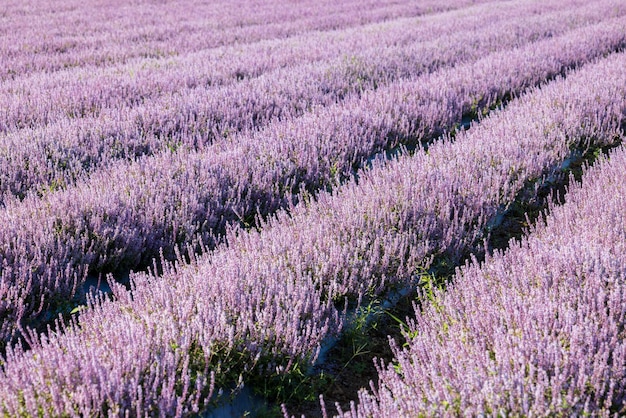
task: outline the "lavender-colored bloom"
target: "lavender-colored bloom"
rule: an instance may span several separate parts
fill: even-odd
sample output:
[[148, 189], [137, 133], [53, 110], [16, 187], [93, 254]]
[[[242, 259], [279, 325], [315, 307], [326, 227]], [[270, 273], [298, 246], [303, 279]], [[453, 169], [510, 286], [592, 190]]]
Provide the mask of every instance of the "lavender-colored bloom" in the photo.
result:
[[[490, 53], [556, 35], [600, 21], [605, 24], [611, 16], [624, 16], [626, 8], [621, 2], [603, 1], [563, 10], [570, 2], [558, 3], [558, 7], [545, 2], [522, 4], [515, 7], [505, 4], [489, 12], [477, 7], [458, 17], [451, 13], [445, 30], [432, 28], [442, 17], [433, 16], [406, 32], [383, 26], [386, 35], [374, 38], [367, 47], [359, 48], [347, 57], [337, 48], [334, 57], [318, 63], [306, 60], [241, 81], [207, 86], [188, 79], [185, 73], [174, 75], [181, 81], [169, 83], [167, 78], [148, 79], [144, 85], [126, 73], [120, 75], [132, 83], [117, 87], [107, 77], [101, 82], [112, 86], [112, 92], [107, 94], [100, 83], [81, 94], [82, 79], [67, 86], [40, 88], [29, 80], [22, 81], [33, 88], [20, 93], [14, 82], [9, 83], [10, 93], [4, 101], [6, 133], [0, 137], [0, 147], [3, 157], [0, 166], [0, 194], [23, 196], [30, 193], [41, 195], [51, 190], [63, 189], [117, 159], [131, 160], [139, 156], [177, 148], [200, 149], [242, 131], [259, 128], [276, 119], [287, 119], [305, 114], [316, 106], [331, 105], [348, 97], [399, 79], [409, 78], [441, 67], [475, 61]], [[605, 47], [597, 45], [587, 51], [593, 54], [619, 47], [623, 41], [623, 30], [612, 30], [612, 39], [599, 40]], [[426, 37], [419, 42], [407, 42], [410, 33], [417, 37]], [[254, 62], [277, 59], [274, 53], [264, 56]], [[74, 80], [82, 75], [68, 69], [67, 76]], [[231, 62], [227, 54], [219, 62]], [[198, 66], [201, 73], [214, 72]], [[532, 15], [539, 10], [547, 13]]]
[[361, 391], [358, 406], [346, 416], [357, 417], [517, 415], [530, 416], [602, 416], [623, 415], [626, 411], [626, 345], [624, 339], [626, 280], [626, 149], [622, 147], [585, 173], [582, 183], [571, 186], [563, 206], [551, 206], [546, 222], [540, 221], [521, 242], [512, 242], [506, 253], [498, 252], [481, 264], [471, 263], [460, 270], [447, 290], [439, 293], [433, 302], [416, 309], [416, 317], [410, 322], [407, 348], [401, 348], [392, 341], [395, 358], [391, 365], [378, 364], [380, 383], [369, 392]]
[[[410, 2], [398, 2], [393, 0], [303, 1], [294, 8], [292, 3], [283, 1], [260, 3], [252, 1], [169, 1], [156, 6], [148, 1], [131, 4], [120, 1], [103, 2], [95, 0], [84, 2], [66, 0], [48, 4], [32, 1], [3, 3], [3, 36], [0, 40], [0, 53], [4, 64], [0, 73], [2, 79], [19, 77], [32, 72], [51, 72], [68, 67], [85, 66], [104, 66], [141, 57], [166, 57], [234, 43], [248, 43], [266, 39], [283, 38], [312, 31], [342, 28], [406, 16], [413, 16], [462, 7], [476, 2], [471, 0], [423, 1], [418, 8]], [[48, 33], [56, 36], [41, 36]]]
[[[374, 60], [383, 60], [376, 55], [388, 51], [386, 60], [397, 61], [401, 52], [410, 51], [418, 45], [411, 45], [436, 40], [441, 47], [445, 38], [456, 32], [456, 39], [473, 37], [466, 31], [486, 28], [498, 21], [505, 21], [509, 25], [530, 13], [559, 11], [563, 13], [561, 25], [589, 23], [608, 17], [607, 12], [617, 16], [620, 10], [604, 9], [603, 4], [595, 4], [593, 9], [584, 6], [585, 18], [576, 13], [578, 22], [568, 22], [568, 12], [578, 5], [574, 2], [560, 2], [553, 4], [531, 2], [519, 5], [482, 5], [450, 12], [411, 18], [406, 17], [367, 25], [324, 32], [315, 31], [285, 38], [270, 39], [246, 44], [236, 44], [190, 52], [165, 59], [143, 58], [124, 63], [94, 68], [86, 66], [26, 75], [0, 83], [0, 102], [4, 115], [1, 121], [5, 130], [21, 126], [35, 127], [43, 123], [48, 125], [60, 118], [69, 117], [97, 116], [102, 109], [145, 103], [167, 93], [183, 92], [187, 88], [231, 84], [239, 79], [256, 77], [269, 71], [307, 63], [319, 66], [341, 66], [343, 60], [353, 65], [364, 62], [371, 66]], [[51, 52], [51, 59], [59, 54]], [[328, 72], [334, 68], [322, 68]]]
[[527, 94], [454, 139], [435, 143], [429, 150], [376, 166], [332, 193], [320, 193], [315, 200], [281, 212], [263, 224], [260, 231], [230, 233], [226, 244], [190, 263], [167, 269], [161, 276], [135, 274], [131, 292], [114, 285], [116, 300], [93, 303], [79, 314], [78, 322], [41, 336], [29, 351], [9, 349], [0, 376], [0, 404], [6, 414], [48, 412], [52, 414], [147, 414], [182, 415], [200, 408], [211, 392], [209, 376], [234, 380], [233, 371], [261, 373], [286, 371], [296, 362], [313, 361], [324, 337], [340, 330], [345, 316], [334, 302], [341, 303], [346, 296], [357, 300], [366, 293], [379, 294], [392, 286], [412, 285], [412, 273], [436, 254], [447, 253], [452, 257], [472, 243], [501, 205], [511, 201], [527, 180], [539, 177], [568, 157], [570, 147], [593, 139], [595, 145], [614, 141], [625, 116], [626, 54], [618, 53]]
[[[337, 177], [349, 176], [362, 159], [396, 144], [399, 140], [414, 141], [453, 125], [482, 97], [481, 104], [489, 105], [508, 92], [515, 92], [562, 71], [563, 67], [580, 64], [623, 43], [626, 35], [622, 30], [624, 17], [580, 29], [557, 38], [546, 40], [514, 50], [492, 54], [481, 60], [431, 74], [412, 81], [398, 82], [345, 103], [318, 109], [301, 118], [280, 121], [259, 132], [242, 135], [199, 152], [184, 150], [141, 159], [131, 164], [120, 162], [96, 173], [87, 181], [65, 190], [8, 204], [0, 213], [0, 253], [2, 260], [2, 290], [7, 296], [1, 313], [3, 340], [8, 340], [24, 325], [36, 325], [51, 302], [64, 301], [83, 281], [86, 267], [95, 272], [147, 265], [163, 249], [167, 258], [172, 258], [176, 245], [212, 244], [227, 225], [249, 218], [259, 211], [266, 214], [286, 204], [301, 185], [313, 191], [333, 184]], [[599, 112], [612, 112], [611, 101], [597, 103], [608, 108]]]

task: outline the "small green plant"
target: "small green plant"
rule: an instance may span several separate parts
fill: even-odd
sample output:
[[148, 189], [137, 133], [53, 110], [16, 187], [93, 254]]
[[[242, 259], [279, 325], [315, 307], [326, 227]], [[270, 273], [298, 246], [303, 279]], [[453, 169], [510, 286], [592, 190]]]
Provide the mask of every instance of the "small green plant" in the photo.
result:
[[[254, 389], [255, 393], [263, 397], [272, 405], [280, 405], [284, 403], [288, 403], [299, 404], [303, 402], [313, 402], [317, 399], [318, 395], [328, 387], [331, 382], [330, 376], [323, 372], [316, 374], [309, 373], [305, 366], [309, 365], [305, 363], [297, 362], [286, 372], [276, 371], [262, 376], [252, 375], [248, 381], [247, 384]], [[275, 407], [268, 406], [262, 409], [263, 416], [280, 416], [281, 414], [276, 415], [279, 410]]]

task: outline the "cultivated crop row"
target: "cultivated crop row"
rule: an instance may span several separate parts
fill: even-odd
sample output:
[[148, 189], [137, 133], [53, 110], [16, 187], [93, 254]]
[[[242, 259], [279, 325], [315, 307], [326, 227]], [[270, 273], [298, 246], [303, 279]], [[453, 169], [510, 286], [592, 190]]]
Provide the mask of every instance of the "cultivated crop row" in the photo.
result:
[[163, 57], [236, 43], [248, 43], [266, 39], [284, 38], [306, 32], [342, 28], [401, 17], [412, 16], [463, 7], [476, 2], [468, 0], [424, 1], [418, 7], [410, 2], [382, 1], [307, 1], [299, 3], [297, 8], [285, 1], [259, 3], [252, 1], [227, 2], [173, 1], [156, 6], [150, 2], [94, 2], [88, 7], [74, 0], [54, 2], [51, 9], [47, 3], [31, 2], [15, 5], [3, 4], [5, 19], [0, 46], [0, 55], [4, 64], [0, 72], [0, 79], [17, 78], [33, 72], [49, 72], [77, 66], [104, 66], [142, 57]]
[[[615, 1], [605, 1], [592, 7], [586, 6], [572, 11], [541, 14], [536, 17], [517, 17], [493, 24], [484, 23], [483, 28], [457, 32], [430, 42], [408, 44], [383, 52], [379, 49], [368, 50], [355, 61], [340, 59], [322, 65], [313, 63], [273, 71], [256, 78], [225, 86], [185, 88], [135, 106], [123, 106], [104, 109], [96, 116], [63, 119], [51, 125], [19, 130], [0, 137], [0, 147], [5, 156], [0, 167], [0, 192], [22, 197], [34, 189], [40, 194], [50, 189], [63, 188], [115, 159], [132, 159], [138, 156], [181, 147], [190, 149], [203, 148], [217, 140], [231, 137], [238, 132], [258, 128], [272, 120], [299, 116], [318, 106], [329, 106], [351, 94], [357, 94], [385, 83], [430, 71], [442, 66], [477, 60], [494, 50], [501, 50], [524, 44], [532, 40], [565, 33], [571, 29], [598, 21], [602, 15], [624, 16], [626, 6], [615, 7]], [[619, 47], [624, 42], [623, 20], [602, 19], [606, 27], [593, 26], [599, 32], [593, 43], [602, 44], [601, 51]], [[26, 123], [42, 124], [48, 119], [46, 109], [30, 114], [35, 120]], [[597, 49], [581, 49], [586, 54], [597, 54]], [[466, 39], [472, 39], [473, 43], [467, 46]]]
[[[563, 1], [552, 4], [536, 1], [519, 5], [483, 4], [468, 8], [416, 18], [405, 18], [327, 32], [309, 32], [296, 37], [272, 39], [246, 44], [229, 45], [176, 56], [166, 59], [141, 59], [122, 64], [93, 68], [85, 66], [52, 72], [40, 73], [1, 83], [0, 107], [3, 113], [1, 120], [6, 130], [49, 124], [63, 118], [97, 116], [103, 109], [144, 103], [166, 94], [199, 87], [231, 84], [244, 78], [253, 78], [267, 72], [281, 68], [305, 64], [323, 66], [319, 78], [324, 72], [341, 71], [363, 72], [382, 65], [375, 55], [385, 53], [395, 65], [389, 65], [388, 70], [400, 66], [389, 78], [395, 77], [406, 66], [397, 55], [407, 55], [421, 43], [436, 40], [440, 48], [446, 40], [437, 38], [454, 34], [457, 41], [472, 39], [469, 45], [477, 43], [473, 31], [514, 19], [517, 24], [507, 28], [515, 33], [521, 25], [520, 18], [534, 13], [556, 11], [564, 12], [581, 6], [571, 1]], [[547, 22], [542, 31], [555, 35], [563, 28], [592, 23], [607, 18], [606, 14], [619, 15], [620, 6], [613, 10], [605, 4], [594, 3], [572, 13], [564, 13], [557, 28], [547, 29], [557, 21]], [[423, 53], [429, 53], [425, 45], [419, 45]], [[281, 72], [272, 77], [286, 77]], [[372, 76], [381, 77], [380, 70]], [[361, 78], [370, 79], [367, 73]], [[59, 55], [51, 51], [50, 56]], [[455, 59], [461, 59], [456, 52]]]
[[407, 330], [407, 348], [392, 344], [395, 357], [392, 364], [379, 366], [380, 383], [373, 392], [360, 394], [358, 407], [344, 416], [363, 417], [501, 415], [548, 416], [598, 416], [621, 415], [625, 413], [626, 346], [623, 334], [625, 322], [624, 296], [626, 292], [626, 180], [626, 153], [623, 147], [600, 164], [586, 172], [582, 184], [571, 187], [563, 207], [552, 207], [550, 216], [531, 230], [528, 236], [504, 253], [497, 253], [480, 265], [473, 263], [461, 269], [449, 289], [437, 295], [434, 301], [418, 309]]
[[611, 56], [521, 97], [468, 131], [415, 153], [362, 172], [358, 182], [350, 182], [331, 193], [320, 193], [315, 200], [295, 207], [262, 224], [262, 230], [229, 234], [228, 243], [186, 265], [166, 269], [161, 276], [134, 275], [132, 292], [114, 285], [115, 301], [94, 302], [80, 313], [77, 322], [32, 341], [31, 351], [9, 350], [0, 378], [0, 404], [7, 414], [48, 412], [56, 415], [125, 414], [181, 415], [197, 410], [213, 391], [216, 380], [222, 388], [240, 373], [282, 374], [298, 363], [314, 360], [323, 338], [340, 330], [344, 319], [341, 309], [345, 297], [355, 301], [366, 295], [377, 295], [393, 286], [413, 286], [413, 273], [420, 267], [427, 268], [432, 256], [445, 254], [453, 259], [479, 236], [485, 225], [525, 184], [557, 167], [575, 147], [610, 143], [618, 138], [626, 104], [626, 53]]
[[475, 63], [459, 66], [408, 82], [396, 83], [344, 104], [320, 109], [304, 117], [270, 125], [266, 130], [213, 146], [202, 152], [182, 150], [139, 160], [132, 164], [118, 163], [96, 173], [86, 182], [64, 190], [10, 204], [0, 212], [0, 223], [3, 305], [0, 314], [2, 321], [1, 336], [7, 342], [22, 327], [47, 318], [47, 308], [63, 306], [84, 280], [87, 268], [92, 273], [135, 268], [147, 264], [162, 251], [171, 259], [176, 245], [213, 244], [229, 223], [250, 221], [258, 212], [265, 215], [288, 203], [301, 187], [316, 190], [335, 184], [336, 179], [349, 177], [362, 160], [399, 142], [416, 142], [455, 125], [473, 105], [488, 106], [508, 93], [515, 92], [560, 72], [566, 67], [580, 64], [598, 55], [608, 52], [624, 44], [623, 17], [515, 50], [493, 54]]

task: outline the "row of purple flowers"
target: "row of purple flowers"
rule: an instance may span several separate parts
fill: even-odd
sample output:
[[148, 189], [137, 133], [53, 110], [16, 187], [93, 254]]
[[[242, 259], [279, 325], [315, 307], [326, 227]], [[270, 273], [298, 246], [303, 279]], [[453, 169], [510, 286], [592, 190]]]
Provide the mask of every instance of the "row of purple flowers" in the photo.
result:
[[[450, 416], [520, 415], [527, 416], [620, 416], [626, 412], [626, 342], [624, 338], [626, 283], [626, 149], [622, 146], [603, 161], [587, 171], [581, 184], [571, 185], [564, 205], [551, 207], [546, 222], [540, 221], [521, 242], [513, 242], [506, 252], [498, 252], [481, 264], [473, 262], [460, 269], [448, 289], [437, 294], [433, 301], [418, 309], [407, 330], [407, 346], [402, 348], [395, 342], [391, 343], [396, 357], [390, 365], [378, 364], [380, 383], [367, 392], [361, 391], [359, 401], [345, 417]], [[623, 66], [624, 59], [614, 65]]]
[[[129, 86], [116, 86], [111, 80], [83, 87], [81, 83], [37, 90], [35, 85], [21, 99], [12, 82], [4, 105], [0, 105], [6, 114], [1, 119], [9, 131], [0, 137], [0, 149], [4, 156], [0, 164], [0, 194], [23, 197], [28, 194], [41, 194], [71, 185], [116, 160], [133, 160], [140, 156], [177, 148], [200, 149], [232, 137], [241, 132], [259, 128], [276, 119], [286, 120], [303, 115], [319, 107], [328, 106], [397, 80], [408, 79], [445, 67], [475, 61], [497, 51], [508, 49], [584, 27], [624, 16], [626, 7], [611, 0], [571, 8], [570, 0], [557, 3], [558, 7], [545, 2], [495, 7], [488, 13], [485, 6], [472, 8], [457, 19], [454, 13], [445, 14], [456, 24], [441, 25], [446, 28], [434, 32], [432, 22], [440, 22], [440, 15], [430, 16], [417, 23], [403, 20], [400, 31], [395, 22], [386, 25], [380, 37], [371, 36], [369, 46], [355, 51], [346, 58], [340, 49], [325, 48], [332, 57], [319, 62], [295, 61], [283, 68], [269, 68], [258, 76], [236, 82], [237, 72], [230, 74], [231, 82], [218, 85], [186, 87], [186, 73], [177, 74], [178, 82], [167, 83], [168, 77], [147, 78]], [[613, 38], [603, 40], [608, 48], [615, 47], [621, 33], [610, 28]], [[252, 54], [250, 60], [271, 63], [277, 54], [266, 55]], [[286, 41], [280, 47], [288, 51], [290, 43]], [[68, 71], [68, 78], [76, 77], [73, 71]], [[217, 62], [229, 62], [228, 56]], [[122, 79], [133, 80], [129, 74]], [[351, 31], [347, 39], [355, 37]], [[533, 14], [544, 9], [545, 13]]]
[[4, 341], [10, 341], [27, 326], [33, 326], [48, 318], [48, 309], [63, 305], [82, 284], [86, 274], [135, 268], [148, 265], [162, 250], [167, 258], [173, 258], [175, 247], [200, 244], [212, 246], [229, 224], [250, 220], [258, 212], [264, 215], [288, 204], [300, 189], [317, 190], [334, 186], [338, 178], [348, 178], [364, 158], [402, 142], [408, 143], [435, 136], [458, 123], [473, 106], [489, 106], [507, 94], [518, 92], [555, 74], [623, 46], [626, 38], [623, 17], [579, 29], [558, 37], [533, 43], [517, 49], [494, 53], [480, 60], [437, 72], [411, 81], [400, 81], [342, 104], [318, 109], [302, 117], [270, 124], [265, 130], [222, 142], [199, 152], [184, 149], [143, 159], [131, 164], [120, 162], [95, 173], [87, 180], [67, 189], [9, 204], [0, 211], [1, 292], [4, 303], [0, 308], [0, 334]]
[[[298, 362], [313, 362], [324, 339], [340, 331], [345, 318], [343, 299], [357, 300], [366, 295], [378, 295], [395, 286], [412, 286], [416, 269], [426, 268], [434, 255], [447, 254], [452, 259], [475, 241], [502, 205], [511, 201], [523, 185], [559, 166], [575, 146], [608, 144], [620, 138], [626, 104], [626, 53], [614, 54], [529, 93], [454, 138], [437, 142], [427, 150], [386, 163], [378, 163], [332, 193], [321, 192], [315, 199], [279, 213], [262, 224], [260, 231], [231, 231], [225, 244], [187, 264], [166, 267], [162, 275], [134, 274], [131, 292], [114, 285], [115, 300], [93, 301], [79, 313], [77, 321], [31, 339], [31, 350], [9, 349], [0, 376], [1, 411], [11, 416], [19, 413], [61, 415], [119, 414], [180, 416], [196, 411], [240, 373], [285, 373]], [[488, 337], [459, 332], [469, 339], [479, 340]], [[529, 375], [544, 379], [545, 375], [532, 369]], [[524, 411], [512, 404], [511, 411]]]

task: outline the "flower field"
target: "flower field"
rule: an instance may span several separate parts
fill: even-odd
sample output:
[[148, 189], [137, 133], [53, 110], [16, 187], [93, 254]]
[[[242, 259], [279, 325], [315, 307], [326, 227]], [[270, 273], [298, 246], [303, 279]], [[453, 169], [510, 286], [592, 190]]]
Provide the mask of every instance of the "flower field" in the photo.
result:
[[[0, 5], [0, 410], [3, 416], [224, 416], [222, 405], [237, 404], [237, 394], [252, 392], [258, 405], [243, 414], [367, 417], [514, 415], [577, 415], [608, 416], [626, 414], [626, 286], [626, 155], [621, 145], [626, 131], [626, 3], [620, 0], [489, 1], [449, 0], [231, 1], [10, 0]], [[363, 313], [376, 304], [391, 317], [399, 298], [414, 306], [389, 332], [390, 356], [362, 362], [378, 377], [354, 381], [359, 390], [333, 405], [332, 395], [321, 368], [359, 358], [356, 346], [350, 360], [332, 358], [332, 349], [366, 328], [383, 327]], [[506, 227], [513, 207], [525, 219], [521, 236]], [[539, 201], [552, 183], [561, 188], [532, 213], [528, 203]], [[494, 233], [503, 234], [505, 245], [493, 247]], [[318, 406], [302, 410], [305, 400]]]

